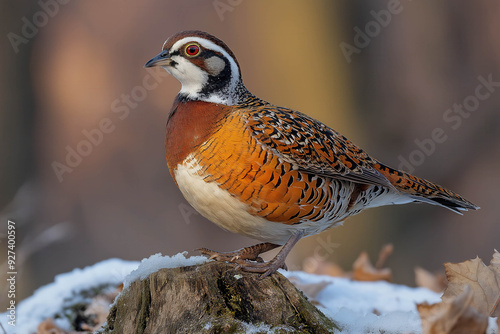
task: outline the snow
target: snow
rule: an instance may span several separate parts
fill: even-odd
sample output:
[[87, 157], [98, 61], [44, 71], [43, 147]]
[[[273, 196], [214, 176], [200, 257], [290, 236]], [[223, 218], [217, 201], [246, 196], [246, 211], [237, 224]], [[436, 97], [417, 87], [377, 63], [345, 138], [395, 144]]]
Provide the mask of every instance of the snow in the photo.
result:
[[289, 327], [285, 326], [272, 327], [268, 325], [264, 324], [260, 324], [256, 325], [243, 322], [242, 323], [243, 327], [244, 326], [246, 334], [265, 333], [272, 333], [272, 331], [270, 330], [277, 331], [282, 330], [287, 331], [291, 331], [289, 332], [295, 331], [294, 328]]
[[[241, 324], [242, 325], [244, 329], [246, 334], [269, 333], [273, 333], [280, 330], [287, 332], [293, 332], [294, 328], [287, 326], [283, 326], [271, 327], [270, 325], [264, 324], [253, 324], [247, 323], [242, 321]], [[213, 324], [212, 323], [208, 323], [202, 328], [205, 330], [209, 330], [212, 328]]]
[[330, 282], [318, 295], [316, 299], [319, 303], [320, 310], [335, 321], [347, 333], [421, 333], [421, 327], [420, 318], [416, 309], [416, 303], [428, 302], [432, 304], [440, 301], [440, 295], [425, 288], [413, 288], [381, 281], [373, 282], [361, 282], [343, 278], [315, 275], [302, 272], [293, 272], [279, 271], [288, 278], [294, 277], [301, 285], [325, 282]]
[[[22, 301], [17, 305], [16, 312], [16, 326], [14, 327], [8, 324], [7, 313], [1, 314], [0, 321], [7, 333], [26, 334], [36, 333], [38, 325], [44, 320], [60, 313], [66, 303], [70, 300], [72, 305], [78, 302], [75, 298], [78, 294], [78, 292], [88, 290], [94, 287], [110, 284], [116, 286], [123, 282], [124, 277], [138, 266], [139, 263], [134, 261], [126, 261], [118, 259], [109, 259], [82, 269], [75, 269], [70, 272], [55, 276], [55, 281], [36, 290], [32, 296]], [[58, 319], [54, 322], [63, 329], [69, 329], [69, 323], [64, 319]]]
[[146, 259], [142, 260], [138, 268], [132, 271], [125, 279], [124, 286], [124, 290], [128, 289], [131, 283], [137, 280], [142, 280], [148, 277], [152, 273], [165, 268], [174, 268], [184, 266], [191, 266], [204, 263], [208, 261], [206, 257], [202, 256], [194, 256], [187, 258], [187, 252], [183, 252], [172, 256], [164, 256], [160, 253], [155, 254]]
[[[279, 271], [284, 275], [295, 280], [301, 285], [315, 284], [323, 282], [329, 283], [315, 298], [322, 312], [336, 321], [342, 328], [344, 333], [421, 333], [420, 319], [416, 307], [416, 303], [428, 302], [432, 304], [440, 301], [440, 295], [424, 288], [415, 288], [384, 282], [359, 282], [348, 279], [310, 274], [298, 271], [289, 272]], [[68, 273], [57, 275], [54, 282], [38, 289], [31, 297], [19, 303], [16, 312], [16, 327], [8, 326], [7, 313], [1, 314], [0, 321], [8, 333], [25, 334], [36, 333], [36, 328], [40, 322], [61, 312], [62, 308], [70, 299], [73, 304], [78, 292], [107, 284], [116, 286], [124, 281], [124, 290], [134, 281], [145, 279], [148, 275], [161, 269], [200, 264], [209, 261], [203, 256], [186, 257], [186, 252], [171, 256], [153, 255], [140, 263], [115, 259], [107, 260], [83, 269], [76, 269]], [[266, 325], [244, 324], [248, 334], [272, 330]], [[64, 329], [69, 329], [69, 322], [57, 319], [56, 324]], [[490, 318], [489, 334], [496, 332], [494, 321]], [[206, 329], [210, 328], [211, 324], [206, 324]]]
[[[298, 271], [290, 272], [279, 270], [286, 278], [294, 278], [300, 285], [315, 284], [325, 282], [329, 283], [318, 295], [315, 299], [319, 303], [318, 307], [324, 314], [333, 319], [342, 329], [342, 333], [371, 334], [387, 334], [418, 333], [422, 332], [420, 317], [415, 304], [426, 302], [430, 304], [441, 302], [441, 295], [425, 288], [416, 288], [390, 283], [384, 281], [370, 282], [353, 281], [347, 278], [343, 278], [310, 274]], [[489, 318], [489, 325], [487, 334], [497, 334], [496, 318]]]

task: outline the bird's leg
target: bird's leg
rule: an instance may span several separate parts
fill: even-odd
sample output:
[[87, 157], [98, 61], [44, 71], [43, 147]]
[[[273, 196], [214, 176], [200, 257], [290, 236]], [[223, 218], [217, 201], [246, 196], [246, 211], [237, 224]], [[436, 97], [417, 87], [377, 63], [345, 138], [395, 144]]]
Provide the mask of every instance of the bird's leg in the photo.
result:
[[[271, 260], [265, 263], [259, 256], [260, 254], [281, 246], [280, 245], [269, 243], [262, 243], [241, 249], [234, 252], [217, 252], [204, 248], [196, 249], [205, 255], [208, 255], [210, 259], [214, 259], [218, 261], [224, 261], [238, 264], [238, 269], [250, 272], [263, 273], [260, 278], [264, 278], [274, 273], [277, 269], [281, 268], [286, 269], [285, 260], [287, 256], [296, 243], [304, 236], [304, 231], [300, 230], [294, 232], [276, 256]], [[251, 261], [258, 261], [256, 262], [249, 262]]]
[[304, 235], [304, 230], [299, 230], [294, 232], [276, 256], [270, 261], [261, 263], [257, 263], [247, 262], [243, 264], [239, 264], [240, 269], [245, 270], [243, 271], [262, 273], [261, 279], [266, 277], [274, 273], [280, 268], [286, 268], [285, 261], [286, 257], [294, 246]]
[[280, 247], [280, 245], [270, 243], [266, 242], [243, 248], [233, 252], [218, 252], [214, 251], [204, 248], [197, 249], [201, 254], [209, 256], [209, 259], [214, 259], [217, 261], [223, 261], [240, 264], [240, 265], [246, 263], [246, 260], [256, 261], [263, 262], [262, 258], [260, 258], [260, 254], [271, 250], [275, 248]]

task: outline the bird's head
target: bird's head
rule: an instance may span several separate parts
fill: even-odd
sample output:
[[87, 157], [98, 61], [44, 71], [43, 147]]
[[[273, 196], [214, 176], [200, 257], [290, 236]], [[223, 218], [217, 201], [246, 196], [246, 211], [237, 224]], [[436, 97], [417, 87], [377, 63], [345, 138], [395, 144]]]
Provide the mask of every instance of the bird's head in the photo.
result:
[[234, 105], [240, 102], [248, 92], [243, 84], [238, 63], [233, 53], [224, 42], [206, 32], [198, 31], [182, 31], [168, 38], [163, 45], [161, 52], [146, 63], [145, 67], [161, 66], [183, 84], [179, 94], [182, 99], [204, 101], [230, 105]]

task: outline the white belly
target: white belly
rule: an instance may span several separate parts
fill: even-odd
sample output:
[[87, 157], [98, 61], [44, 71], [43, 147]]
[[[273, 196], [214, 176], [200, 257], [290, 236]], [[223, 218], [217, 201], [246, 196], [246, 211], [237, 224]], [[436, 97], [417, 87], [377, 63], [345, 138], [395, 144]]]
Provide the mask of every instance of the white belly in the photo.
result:
[[178, 165], [174, 172], [176, 181], [182, 193], [188, 202], [202, 215], [219, 226], [232, 232], [240, 234], [263, 241], [279, 244], [284, 244], [295, 230], [302, 229], [306, 231], [306, 235], [316, 234], [329, 226], [318, 226], [318, 222], [306, 222], [302, 224], [290, 225], [269, 221], [259, 216], [250, 215], [248, 204], [242, 202], [228, 192], [222, 189], [214, 182], [205, 182], [202, 177], [198, 174], [201, 168], [191, 156], [188, 156], [183, 163]]

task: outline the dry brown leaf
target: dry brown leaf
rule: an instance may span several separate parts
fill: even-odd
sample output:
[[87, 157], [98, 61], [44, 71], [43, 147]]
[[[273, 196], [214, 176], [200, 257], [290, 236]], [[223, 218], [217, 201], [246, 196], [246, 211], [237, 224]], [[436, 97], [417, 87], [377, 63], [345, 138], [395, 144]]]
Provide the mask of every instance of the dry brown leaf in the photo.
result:
[[394, 248], [393, 244], [385, 244], [381, 249], [379, 253], [378, 259], [375, 265], [375, 268], [380, 269], [382, 269], [384, 267], [385, 263], [389, 257], [393, 253], [394, 249]]
[[446, 273], [449, 284], [442, 297], [445, 300], [462, 294], [466, 286], [470, 286], [473, 295], [472, 306], [482, 313], [494, 317], [500, 315], [500, 310], [499, 306], [500, 300], [500, 254], [495, 250], [490, 266], [486, 266], [477, 256], [475, 259], [456, 264], [452, 263], [446, 263], [445, 266]]
[[108, 293], [95, 296], [87, 306], [83, 314], [87, 319], [91, 319], [93, 324], [86, 323], [81, 325], [83, 330], [93, 331], [99, 330], [106, 320], [109, 313], [110, 304], [111, 304], [117, 295], [121, 292], [123, 288], [123, 283], [113, 291]]
[[84, 315], [89, 318], [92, 319], [93, 323], [92, 325], [87, 323], [81, 325], [83, 330], [93, 331], [97, 331], [103, 325], [106, 320], [109, 313], [109, 307], [111, 302], [110, 298], [106, 295], [99, 295], [94, 297], [84, 312]]
[[352, 279], [359, 281], [375, 281], [384, 280], [390, 282], [392, 279], [392, 272], [390, 268], [377, 269], [372, 265], [366, 252], [362, 252], [353, 264], [353, 270]]
[[489, 268], [494, 271], [497, 275], [500, 275], [500, 254], [495, 248], [494, 253], [492, 259], [490, 262]]
[[334, 277], [346, 277], [348, 274], [339, 266], [336, 263], [320, 259], [316, 259], [312, 257], [304, 259], [303, 268], [304, 272], [320, 275], [326, 275]]
[[353, 271], [347, 272], [340, 267], [336, 263], [312, 257], [306, 258], [303, 263], [303, 270], [306, 272], [321, 275], [328, 275], [334, 277], [343, 277], [350, 278], [361, 281], [375, 281], [382, 280], [391, 281], [392, 277], [392, 273], [390, 269], [382, 269], [387, 259], [393, 252], [393, 244], [387, 244], [382, 247], [379, 253], [378, 259], [375, 268], [371, 263], [366, 252], [361, 253], [353, 265]]
[[299, 279], [295, 277], [290, 277], [289, 279], [292, 284], [298, 289], [302, 291], [306, 296], [314, 301], [316, 301], [318, 295], [324, 288], [330, 284], [331, 284], [331, 282], [323, 281], [316, 283], [301, 283], [300, 279]]
[[424, 287], [429, 289], [435, 292], [443, 292], [447, 286], [447, 282], [446, 277], [442, 274], [434, 274], [420, 267], [415, 267], [415, 277], [416, 285], [420, 287]]
[[37, 329], [37, 334], [69, 334], [69, 333], [55, 325], [55, 324], [51, 318], [49, 318], [40, 323]]
[[472, 305], [474, 297], [473, 292], [468, 286], [461, 294], [450, 298], [437, 304], [429, 305], [426, 303], [416, 305], [422, 321], [423, 334], [485, 334], [488, 326], [488, 317], [478, 312]]

